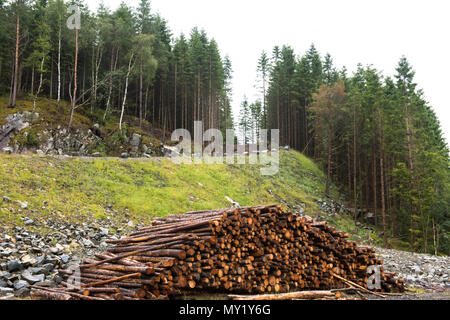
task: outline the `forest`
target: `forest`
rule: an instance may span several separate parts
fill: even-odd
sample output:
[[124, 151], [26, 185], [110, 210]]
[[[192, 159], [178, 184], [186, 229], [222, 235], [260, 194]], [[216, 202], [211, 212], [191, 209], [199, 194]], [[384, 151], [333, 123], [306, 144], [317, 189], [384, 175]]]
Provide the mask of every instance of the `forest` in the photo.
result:
[[432, 108], [424, 98], [424, 93], [414, 81], [415, 71], [404, 55], [399, 61], [393, 78], [384, 76], [375, 67], [358, 64], [356, 72], [349, 76], [345, 67], [337, 70], [329, 53], [322, 57], [313, 44], [304, 55], [297, 56], [292, 47], [286, 45], [281, 47], [275, 46], [270, 57], [263, 51], [256, 63], [257, 83], [261, 98], [253, 102], [244, 99], [241, 104], [238, 125], [243, 139], [248, 142], [257, 141], [260, 128], [280, 129], [280, 145], [287, 145], [306, 154], [322, 166], [327, 175], [325, 194], [329, 195], [330, 184], [335, 183], [346, 197], [348, 207], [353, 208], [354, 220], [358, 219], [362, 212], [373, 215], [373, 223], [382, 230], [384, 243], [391, 237], [398, 239], [411, 250], [431, 253], [448, 252], [450, 223], [449, 216], [450, 201], [449, 150], [442, 134], [439, 122]]
[[[58, 100], [71, 100], [72, 112], [78, 107], [89, 106], [92, 113], [101, 114], [104, 120], [113, 114], [120, 115], [120, 128], [124, 114], [132, 115], [158, 124], [166, 133], [180, 127], [192, 130], [194, 120], [202, 120], [206, 129], [231, 127], [233, 122], [230, 101], [231, 62], [226, 56], [222, 57], [215, 39], [208, 37], [205, 31], [194, 28], [188, 36], [182, 34], [174, 38], [165, 19], [158, 14], [152, 14], [149, 0], [142, 0], [135, 9], [123, 3], [113, 12], [101, 3], [94, 15], [83, 1], [43, 0], [29, 1], [25, 0], [9, 1], [0, 0], [0, 93], [9, 95], [9, 105], [14, 107], [17, 96], [27, 95], [33, 97], [43, 96]], [[71, 30], [65, 25], [71, 13], [70, 5], [76, 5], [80, 11], [80, 29]]]
[[[313, 44], [306, 53], [299, 55], [288, 45], [274, 47], [271, 53], [262, 52], [255, 71], [260, 98], [256, 101], [243, 100], [238, 118], [234, 121], [231, 103], [232, 66], [229, 58], [221, 54], [218, 43], [203, 30], [194, 27], [189, 35], [173, 35], [166, 20], [152, 11], [149, 0], [141, 0], [135, 9], [123, 3], [113, 11], [102, 4], [92, 13], [83, 1], [45, 0], [0, 0], [0, 94], [9, 97], [9, 106], [15, 106], [18, 97], [27, 97], [35, 102], [40, 97], [71, 102], [69, 130], [77, 108], [86, 108], [105, 122], [113, 115], [118, 117], [117, 129], [122, 130], [124, 114], [138, 117], [140, 125], [144, 120], [168, 133], [179, 127], [192, 131], [194, 121], [202, 119], [204, 128], [237, 128], [244, 143], [258, 142], [260, 129], [280, 129], [280, 143], [302, 152], [321, 165], [327, 176], [325, 195], [330, 195], [330, 185], [335, 184], [346, 197], [347, 206], [353, 209], [354, 219], [359, 220], [361, 212], [372, 213], [375, 226], [381, 230], [385, 244], [388, 238], [396, 238], [416, 252], [448, 253], [450, 249], [450, 206], [449, 151], [436, 116], [414, 79], [414, 69], [405, 56], [400, 59], [393, 77], [386, 77], [373, 66], [359, 66], [351, 76], [345, 68], [337, 70], [330, 55], [321, 56]], [[81, 9], [81, 28], [69, 29], [66, 24], [72, 4]]]

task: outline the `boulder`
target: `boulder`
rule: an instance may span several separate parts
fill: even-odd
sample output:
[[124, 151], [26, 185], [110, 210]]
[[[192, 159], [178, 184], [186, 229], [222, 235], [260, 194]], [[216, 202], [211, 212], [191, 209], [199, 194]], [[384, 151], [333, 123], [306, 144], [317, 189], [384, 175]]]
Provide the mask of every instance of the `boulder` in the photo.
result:
[[140, 144], [141, 139], [141, 135], [134, 133], [133, 134], [130, 141], [130, 145], [133, 147], [138, 148]]

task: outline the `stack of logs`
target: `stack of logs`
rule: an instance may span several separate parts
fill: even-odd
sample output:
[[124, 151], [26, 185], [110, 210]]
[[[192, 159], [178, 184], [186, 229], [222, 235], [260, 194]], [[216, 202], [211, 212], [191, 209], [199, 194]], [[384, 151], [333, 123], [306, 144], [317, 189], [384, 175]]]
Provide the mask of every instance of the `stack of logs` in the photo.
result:
[[297, 290], [342, 288], [351, 283], [367, 288], [368, 273], [367, 268], [371, 265], [379, 266], [381, 285], [380, 291], [404, 291], [404, 280], [394, 278], [395, 274], [384, 272], [381, 261], [376, 258], [374, 249], [360, 246], [348, 239], [348, 234], [336, 230], [324, 222], [317, 223], [283, 210], [277, 205], [190, 212], [180, 215], [174, 215], [154, 220], [151, 226], [145, 227], [125, 238], [108, 241], [115, 245], [109, 247], [106, 252], [95, 255], [97, 259], [86, 259], [80, 267], [79, 278], [76, 271], [60, 271], [66, 279], [62, 284], [64, 288], [57, 289], [33, 288], [34, 295], [54, 299], [89, 299], [93, 300], [114, 299], [164, 299], [174, 295], [200, 292], [245, 293], [279, 293]]

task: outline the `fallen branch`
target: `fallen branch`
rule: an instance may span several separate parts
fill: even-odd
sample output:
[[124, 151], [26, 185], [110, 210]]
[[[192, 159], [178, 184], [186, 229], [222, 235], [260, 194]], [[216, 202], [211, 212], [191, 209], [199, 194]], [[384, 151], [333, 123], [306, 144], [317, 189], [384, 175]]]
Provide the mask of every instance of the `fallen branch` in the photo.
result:
[[303, 291], [286, 293], [274, 294], [249, 295], [227, 295], [233, 300], [282, 300], [303, 299], [318, 299], [328, 297], [335, 297], [335, 293], [329, 290], [319, 291]]

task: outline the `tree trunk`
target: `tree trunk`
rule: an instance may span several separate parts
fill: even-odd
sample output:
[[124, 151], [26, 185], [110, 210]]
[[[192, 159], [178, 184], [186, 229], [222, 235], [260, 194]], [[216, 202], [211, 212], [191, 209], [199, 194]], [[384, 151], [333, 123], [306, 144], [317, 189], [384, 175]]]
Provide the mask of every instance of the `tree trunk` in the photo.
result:
[[38, 88], [36, 93], [34, 97], [33, 104], [33, 111], [37, 110], [36, 109], [36, 100], [40, 92], [42, 86], [43, 78], [43, 69], [45, 57], [43, 55], [41, 62], [41, 67], [40, 80]]
[[384, 175], [383, 154], [383, 137], [382, 124], [380, 112], [379, 111], [378, 118], [378, 127], [380, 143], [379, 150], [380, 173], [380, 177], [381, 199], [381, 207], [382, 219], [383, 235], [383, 239], [384, 245], [386, 248], [387, 242], [386, 226], [385, 209], [385, 204], [384, 183]]
[[353, 108], [353, 161], [353, 189], [354, 211], [354, 220], [358, 219], [357, 218], [357, 135], [356, 114], [356, 105], [354, 105]]
[[331, 134], [332, 134], [331, 125], [328, 125], [328, 152], [327, 171], [326, 190], [326, 195], [328, 196], [330, 195], [329, 191], [330, 187], [331, 171], [331, 166], [332, 152], [332, 148], [331, 143], [332, 139]]
[[18, 7], [20, 2], [21, 1], [17, 0], [16, 25], [16, 35], [15, 56], [15, 62], [13, 86], [12, 95], [12, 100], [10, 106], [13, 109], [16, 105], [17, 86], [18, 84], [18, 60], [19, 52], [20, 30], [20, 20], [19, 9]]
[[73, 80], [74, 85], [72, 98], [71, 109], [70, 118], [68, 128], [69, 132], [70, 130], [72, 125], [74, 112], [75, 110], [76, 103], [77, 83], [77, 68], [78, 48], [78, 29], [75, 29], [75, 53], [74, 72], [74, 82]]
[[62, 27], [61, 24], [61, 20], [60, 22], [58, 34], [58, 61], [57, 65], [58, 73], [58, 85], [57, 96], [57, 100], [58, 106], [60, 101], [61, 95], [61, 31]]
[[129, 61], [128, 70], [126, 76], [125, 83], [125, 87], [122, 105], [120, 118], [119, 123], [119, 129], [121, 132], [122, 128], [122, 124], [124, 112], [126, 101], [128, 88], [129, 76], [133, 67], [132, 64], [133, 57], [134, 55], [132, 54]]
[[143, 103], [142, 99], [143, 95], [143, 60], [141, 56], [140, 61], [140, 66], [139, 85], [139, 125], [141, 129], [142, 127], [142, 119], [143, 111], [142, 113]]
[[373, 201], [374, 219], [375, 225], [376, 227], [378, 222], [377, 219], [377, 169], [376, 156], [375, 143], [373, 140], [372, 144], [373, 172], [372, 171], [373, 191]]

